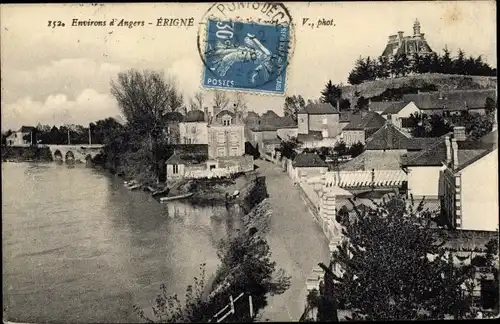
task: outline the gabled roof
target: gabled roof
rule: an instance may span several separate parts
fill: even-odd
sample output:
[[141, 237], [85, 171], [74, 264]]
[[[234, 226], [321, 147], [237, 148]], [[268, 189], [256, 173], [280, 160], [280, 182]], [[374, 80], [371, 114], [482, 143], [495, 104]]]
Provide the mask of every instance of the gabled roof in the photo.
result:
[[171, 156], [166, 160], [165, 164], [190, 164], [194, 162], [200, 162], [208, 160], [208, 144], [178, 144], [174, 145], [167, 146], [167, 151], [173, 152]]
[[425, 39], [420, 38], [404, 37], [401, 41], [401, 45], [397, 42], [392, 42], [387, 44], [381, 56], [387, 56], [385, 57], [401, 54], [406, 54], [408, 55], [414, 53], [410, 49], [419, 53], [420, 54], [427, 54], [433, 52]]
[[382, 115], [392, 114], [396, 114], [398, 113], [410, 103], [401, 101], [399, 102], [395, 102], [391, 105], [385, 110], [383, 111]]
[[365, 148], [369, 150], [406, 149], [408, 137], [392, 124], [386, 124], [376, 132], [367, 140]]
[[298, 134], [297, 137], [297, 141], [300, 142], [317, 140], [321, 140], [323, 139], [322, 132], [320, 131], [312, 131], [310, 130], [308, 134]]
[[194, 110], [192, 110], [187, 113], [184, 119], [184, 122], [204, 122], [205, 120], [205, 115], [203, 111], [196, 109]]
[[228, 115], [232, 117], [233, 118], [237, 117], [236, 116], [235, 113], [232, 112], [226, 109], [224, 110], [223, 110], [217, 113], [214, 117], [222, 117], [224, 115]]
[[470, 149], [468, 150], [459, 148], [458, 153], [458, 163], [459, 161], [458, 168], [454, 171], [456, 172], [460, 171], [464, 169], [468, 166], [479, 160], [485, 156], [492, 152], [496, 149], [496, 145], [489, 145], [491, 146], [485, 149]]
[[342, 130], [359, 130], [374, 129], [378, 129], [382, 127], [386, 122], [386, 121], [382, 116], [375, 112], [366, 112], [364, 116], [360, 114], [353, 116], [351, 122]]
[[19, 130], [19, 132], [25, 133], [29, 133], [35, 130], [35, 127], [31, 126], [22, 126]]
[[259, 118], [259, 116], [256, 112], [252, 111], [248, 111], [246, 115], [245, 119], [250, 118]]
[[338, 112], [330, 103], [310, 103], [305, 107], [298, 112], [298, 114], [305, 114], [316, 115], [321, 114], [319, 115], [326, 114], [339, 114], [339, 110]]
[[423, 110], [430, 109], [439, 109], [455, 111], [463, 110], [484, 108], [487, 97], [494, 99], [496, 98], [496, 90], [461, 90], [463, 91], [433, 92], [429, 92], [417, 94], [409, 94], [403, 95], [403, 101], [413, 101], [418, 108]]
[[168, 112], [164, 115], [165, 119], [169, 122], [182, 122], [184, 118], [184, 114], [183, 116], [180, 112], [175, 111], [173, 112]]
[[371, 101], [369, 104], [369, 111], [372, 111], [381, 113], [383, 112], [391, 106], [396, 103], [404, 102], [402, 101]]
[[273, 112], [269, 113], [270, 114], [265, 114], [256, 121], [248, 121], [247, 124], [250, 129], [255, 132], [260, 131], [275, 131], [281, 128], [293, 128], [298, 127], [296, 123], [290, 116], [286, 116], [282, 117], [277, 115]]
[[328, 165], [315, 153], [299, 153], [295, 158], [292, 163], [294, 167], [327, 167]]
[[428, 149], [418, 152], [410, 152], [406, 154], [402, 157], [402, 166], [441, 166], [446, 159], [446, 145], [444, 140], [436, 142], [433, 146], [432, 144]]

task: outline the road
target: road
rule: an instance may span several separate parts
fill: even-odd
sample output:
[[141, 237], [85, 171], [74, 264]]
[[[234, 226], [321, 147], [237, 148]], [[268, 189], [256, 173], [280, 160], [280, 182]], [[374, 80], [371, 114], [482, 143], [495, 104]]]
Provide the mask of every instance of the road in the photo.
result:
[[261, 160], [256, 160], [255, 163], [258, 167], [257, 172], [265, 177], [270, 204], [273, 210], [270, 227], [267, 238], [272, 254], [271, 259], [277, 262], [277, 268], [283, 268], [291, 277], [291, 286], [284, 294], [268, 298], [269, 305], [263, 311], [261, 320], [278, 321], [298, 321], [304, 310], [307, 295], [306, 280], [311, 273], [313, 268], [320, 262], [328, 263], [330, 256], [327, 239], [309, 211], [297, 188], [293, 186], [293, 182], [277, 165]]

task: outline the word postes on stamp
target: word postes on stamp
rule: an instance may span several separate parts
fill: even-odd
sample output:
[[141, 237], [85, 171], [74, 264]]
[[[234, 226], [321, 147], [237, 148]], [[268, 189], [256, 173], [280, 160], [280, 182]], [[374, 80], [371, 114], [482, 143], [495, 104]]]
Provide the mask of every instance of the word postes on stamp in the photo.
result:
[[[272, 20], [266, 20], [243, 10], [239, 13], [250, 18], [244, 19], [238, 15], [220, 15], [209, 14], [205, 24], [205, 30], [200, 32], [198, 36], [198, 48], [204, 65], [203, 69], [202, 84], [203, 88], [233, 90], [277, 94], [285, 94], [287, 68], [291, 55], [291, 45], [292, 31], [291, 18], [284, 21]], [[268, 12], [274, 7], [262, 7], [259, 13]], [[254, 7], [249, 5], [243, 9], [253, 9], [258, 10]], [[220, 13], [224, 13], [220, 6], [216, 10]]]

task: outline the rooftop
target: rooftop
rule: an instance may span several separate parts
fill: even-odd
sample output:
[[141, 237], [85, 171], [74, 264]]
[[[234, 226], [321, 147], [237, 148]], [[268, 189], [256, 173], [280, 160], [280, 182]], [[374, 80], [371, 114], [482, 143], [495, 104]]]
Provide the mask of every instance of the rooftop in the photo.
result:
[[314, 115], [321, 114], [319, 115], [328, 114], [338, 114], [339, 112], [329, 103], [310, 103], [304, 108], [299, 111], [298, 114], [309, 114]]
[[353, 115], [351, 121], [343, 130], [359, 130], [374, 129], [378, 129], [385, 125], [386, 120], [382, 116], [375, 112], [369, 111], [364, 116], [360, 114]]
[[372, 111], [381, 113], [383, 112], [391, 106], [396, 103], [401, 103], [404, 101], [371, 101], [369, 104], [369, 110]]
[[463, 90], [461, 91], [435, 92], [429, 92], [417, 94], [407, 94], [403, 96], [403, 101], [413, 101], [418, 108], [423, 110], [430, 109], [440, 109], [457, 111], [460, 110], [475, 109], [484, 108], [487, 97], [494, 99], [496, 98], [496, 90]]
[[293, 166], [296, 167], [327, 167], [327, 164], [315, 153], [301, 153], [297, 155], [293, 161]]
[[25, 133], [29, 133], [35, 130], [35, 127], [31, 126], [22, 126], [19, 130], [19, 132]]
[[168, 112], [164, 115], [166, 120], [169, 122], [182, 122], [184, 118], [184, 116], [182, 113], [175, 111], [173, 112]]
[[205, 114], [203, 111], [196, 109], [188, 112], [187, 113], [184, 119], [184, 122], [204, 122], [205, 120]]
[[396, 102], [394, 102], [388, 107], [384, 110], [382, 114], [384, 115], [391, 114], [395, 114], [399, 113], [402, 109], [408, 105], [408, 102], [400, 101]]
[[323, 138], [322, 132], [320, 131], [312, 131], [310, 129], [308, 134], [298, 134], [297, 136], [297, 140], [298, 142], [313, 141], [322, 140]]

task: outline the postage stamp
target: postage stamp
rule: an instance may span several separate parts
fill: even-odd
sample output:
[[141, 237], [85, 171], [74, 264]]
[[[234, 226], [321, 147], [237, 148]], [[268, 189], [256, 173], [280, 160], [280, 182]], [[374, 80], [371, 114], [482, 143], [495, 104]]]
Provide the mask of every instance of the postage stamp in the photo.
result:
[[217, 89], [243, 91], [258, 93], [284, 95], [286, 88], [288, 68], [294, 47], [294, 30], [291, 17], [287, 8], [280, 3], [216, 3], [209, 9], [201, 20], [198, 36], [198, 49], [203, 65], [203, 69], [201, 86], [206, 89]]
[[209, 20], [208, 24], [203, 81], [203, 86], [207, 88], [247, 90], [266, 92], [284, 93], [286, 82], [286, 68], [288, 61], [289, 25], [278, 26], [267, 24], [248, 23], [216, 20]]

